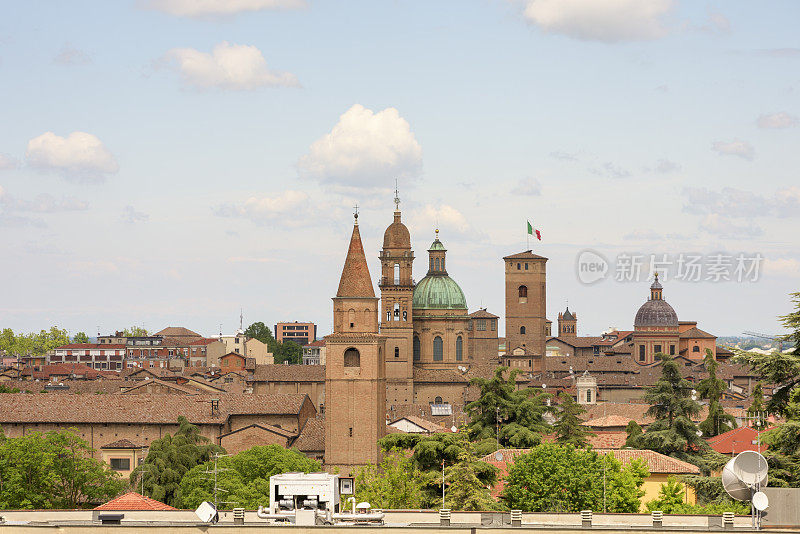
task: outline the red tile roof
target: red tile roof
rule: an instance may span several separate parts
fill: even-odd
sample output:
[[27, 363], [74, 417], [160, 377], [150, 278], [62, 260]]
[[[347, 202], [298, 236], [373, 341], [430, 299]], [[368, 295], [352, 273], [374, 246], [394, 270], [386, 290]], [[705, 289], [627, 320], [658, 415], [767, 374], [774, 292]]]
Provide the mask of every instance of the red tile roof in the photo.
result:
[[312, 342], [306, 345], [303, 346], [305, 347], [322, 347], [326, 346], [326, 343], [324, 339], [323, 339]]
[[[740, 427], [711, 438], [706, 440], [710, 447], [717, 452], [728, 455], [734, 455], [746, 450], [758, 451], [758, 432], [754, 429], [750, 427]], [[760, 446], [761, 451], [767, 450], [767, 446], [762, 442]]]
[[531, 250], [528, 250], [523, 252], [507, 256], [503, 258], [504, 260], [509, 259], [534, 259], [532, 260], [541, 259], [548, 259], [544, 257], [534, 254], [533, 254]]
[[104, 445], [99, 448], [103, 449], [138, 449], [141, 447], [136, 445], [128, 439], [121, 439], [114, 442]]
[[147, 497], [135, 492], [129, 492], [107, 502], [95, 508], [95, 510], [110, 511], [152, 511], [177, 510], [166, 504]]
[[353, 229], [348, 251], [336, 296], [341, 297], [374, 298], [375, 294], [363, 248], [358, 225], [356, 224]]

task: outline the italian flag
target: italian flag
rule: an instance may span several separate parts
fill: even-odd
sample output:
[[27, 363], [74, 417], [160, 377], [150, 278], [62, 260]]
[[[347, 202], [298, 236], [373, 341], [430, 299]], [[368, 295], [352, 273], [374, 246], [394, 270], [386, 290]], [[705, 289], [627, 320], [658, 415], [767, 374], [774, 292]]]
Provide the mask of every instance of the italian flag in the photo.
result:
[[538, 229], [534, 229], [530, 222], [531, 221], [527, 221], [527, 231], [528, 235], [535, 235], [537, 239], [541, 241], [541, 234], [539, 230]]

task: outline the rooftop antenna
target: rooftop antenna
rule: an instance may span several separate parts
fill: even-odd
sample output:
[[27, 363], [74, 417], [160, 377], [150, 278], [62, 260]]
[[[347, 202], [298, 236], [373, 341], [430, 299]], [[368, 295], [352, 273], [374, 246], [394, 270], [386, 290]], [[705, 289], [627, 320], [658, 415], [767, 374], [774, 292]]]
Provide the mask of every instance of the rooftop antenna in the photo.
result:
[[399, 205], [400, 205], [399, 193], [398, 186], [398, 182], [397, 177], [395, 181], [396, 183], [395, 192], [395, 196], [394, 200], [396, 207], [395, 211], [400, 211]]
[[356, 203], [357, 204], [353, 207], [354, 211], [354, 225], [357, 226], [358, 224], [358, 215], [359, 217], [358, 208], [358, 204]]
[[243, 330], [243, 310], [244, 309], [240, 308], [240, 330]]

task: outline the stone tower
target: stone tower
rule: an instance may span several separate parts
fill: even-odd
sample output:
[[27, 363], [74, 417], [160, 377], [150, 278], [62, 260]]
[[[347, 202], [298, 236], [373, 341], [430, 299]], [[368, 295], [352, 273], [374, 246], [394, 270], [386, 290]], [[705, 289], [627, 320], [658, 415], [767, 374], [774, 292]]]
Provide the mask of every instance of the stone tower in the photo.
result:
[[530, 362], [531, 371], [541, 371], [545, 352], [545, 342], [547, 334], [546, 301], [546, 266], [547, 258], [534, 254], [529, 250], [524, 252], [504, 257], [505, 267], [506, 360], [518, 358]]
[[353, 474], [359, 467], [369, 463], [378, 464], [381, 458], [378, 441], [385, 433], [386, 384], [385, 371], [385, 338], [378, 334], [378, 300], [375, 296], [361, 240], [357, 214], [337, 294], [333, 299], [334, 332], [325, 338], [327, 354], [325, 387], [326, 399], [325, 436], [325, 465], [330, 472], [337, 468], [343, 476]]
[[569, 310], [568, 305], [565, 312], [559, 312], [558, 319], [558, 337], [565, 338], [573, 338], [577, 337], [577, 314]]
[[394, 220], [385, 231], [382, 251], [379, 256], [382, 270], [379, 285], [381, 296], [381, 315], [380, 332], [386, 339], [386, 382], [387, 386], [386, 399], [388, 406], [413, 403], [413, 366], [412, 359], [413, 325], [412, 303], [414, 287], [412, 275], [412, 267], [414, 256], [411, 246], [409, 230], [401, 221], [400, 203], [396, 190]]

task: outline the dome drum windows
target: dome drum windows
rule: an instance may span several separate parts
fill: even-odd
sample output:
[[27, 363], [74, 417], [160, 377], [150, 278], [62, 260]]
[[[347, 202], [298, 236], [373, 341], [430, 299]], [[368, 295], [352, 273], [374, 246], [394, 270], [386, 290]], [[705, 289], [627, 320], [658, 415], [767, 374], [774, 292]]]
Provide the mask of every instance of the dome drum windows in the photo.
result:
[[456, 339], [456, 353], [455, 357], [456, 361], [462, 361], [463, 359], [463, 339], [461, 335], [459, 335]]
[[433, 340], [433, 361], [443, 361], [443, 341], [441, 336], [436, 335]]
[[413, 338], [413, 361], [420, 361], [421, 357], [421, 344], [420, 339], [416, 334]]

